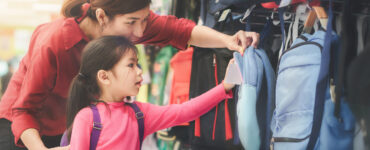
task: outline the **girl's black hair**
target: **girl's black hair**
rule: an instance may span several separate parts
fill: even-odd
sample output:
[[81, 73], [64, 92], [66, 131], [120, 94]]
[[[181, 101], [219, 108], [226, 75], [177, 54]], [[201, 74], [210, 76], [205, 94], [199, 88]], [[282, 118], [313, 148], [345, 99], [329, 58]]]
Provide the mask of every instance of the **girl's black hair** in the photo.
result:
[[72, 129], [72, 125], [75, 117], [78, 112], [82, 109], [89, 106], [95, 102], [100, 102], [96, 98], [100, 93], [100, 89], [97, 83], [96, 77], [98, 70], [109, 70], [113, 68], [125, 54], [130, 51], [137, 53], [137, 49], [129, 40], [124, 37], [118, 36], [105, 36], [89, 42], [83, 51], [82, 56], [79, 73], [75, 76], [71, 84], [69, 91], [69, 96], [67, 102], [67, 121], [68, 139], [70, 139]]

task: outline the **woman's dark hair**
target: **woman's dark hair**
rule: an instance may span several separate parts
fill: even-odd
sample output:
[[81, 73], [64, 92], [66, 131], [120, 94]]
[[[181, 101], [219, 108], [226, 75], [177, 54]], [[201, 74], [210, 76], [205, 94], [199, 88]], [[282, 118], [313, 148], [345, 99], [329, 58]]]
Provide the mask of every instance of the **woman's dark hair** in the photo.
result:
[[72, 125], [75, 117], [78, 112], [82, 109], [89, 106], [95, 102], [100, 102], [96, 98], [100, 93], [100, 89], [97, 83], [96, 77], [98, 70], [109, 70], [113, 68], [120, 60], [126, 53], [131, 51], [137, 54], [137, 49], [129, 40], [124, 37], [118, 36], [105, 36], [92, 41], [84, 48], [81, 62], [79, 72], [74, 78], [72, 82], [69, 90], [69, 94], [67, 102], [67, 121], [68, 139], [70, 139], [72, 129]]
[[[119, 14], [125, 14], [134, 12], [144, 8], [148, 6], [151, 2], [151, 0], [89, 0], [90, 6], [89, 10], [87, 14], [91, 19], [96, 20], [96, 17], [95, 12], [97, 8], [100, 8], [104, 10], [107, 16], [111, 19], [116, 15]], [[62, 7], [61, 12], [65, 17], [78, 17], [82, 15], [83, 11], [81, 10], [81, 6], [85, 3], [89, 2], [85, 0], [65, 0]]]

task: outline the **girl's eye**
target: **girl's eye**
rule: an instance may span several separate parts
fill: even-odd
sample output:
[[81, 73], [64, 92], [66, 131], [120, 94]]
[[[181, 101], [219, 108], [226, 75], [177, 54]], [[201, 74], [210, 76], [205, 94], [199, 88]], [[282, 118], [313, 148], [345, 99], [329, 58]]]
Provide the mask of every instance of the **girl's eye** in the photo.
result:
[[140, 64], [137, 64], [137, 67], [140, 69], [142, 69]]
[[134, 64], [129, 64], [128, 67], [133, 68], [134, 66]]

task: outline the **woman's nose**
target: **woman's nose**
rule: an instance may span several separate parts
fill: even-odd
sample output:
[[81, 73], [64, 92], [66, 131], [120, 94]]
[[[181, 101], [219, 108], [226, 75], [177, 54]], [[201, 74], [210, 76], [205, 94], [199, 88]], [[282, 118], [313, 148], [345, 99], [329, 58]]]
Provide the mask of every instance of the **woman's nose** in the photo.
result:
[[134, 28], [134, 32], [133, 32], [135, 37], [139, 38], [143, 36], [144, 28], [145, 30], [144, 25], [140, 24], [139, 24]]

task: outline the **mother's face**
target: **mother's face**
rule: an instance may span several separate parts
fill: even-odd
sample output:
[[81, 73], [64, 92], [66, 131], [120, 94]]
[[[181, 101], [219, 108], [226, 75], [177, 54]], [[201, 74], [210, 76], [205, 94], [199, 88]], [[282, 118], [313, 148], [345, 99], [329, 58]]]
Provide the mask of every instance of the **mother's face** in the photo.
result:
[[135, 12], [119, 15], [114, 16], [114, 18], [106, 23], [103, 27], [102, 35], [116, 35], [123, 36], [129, 39], [133, 42], [137, 41], [137, 40], [143, 36], [143, 33], [146, 27], [150, 12], [149, 6]]

